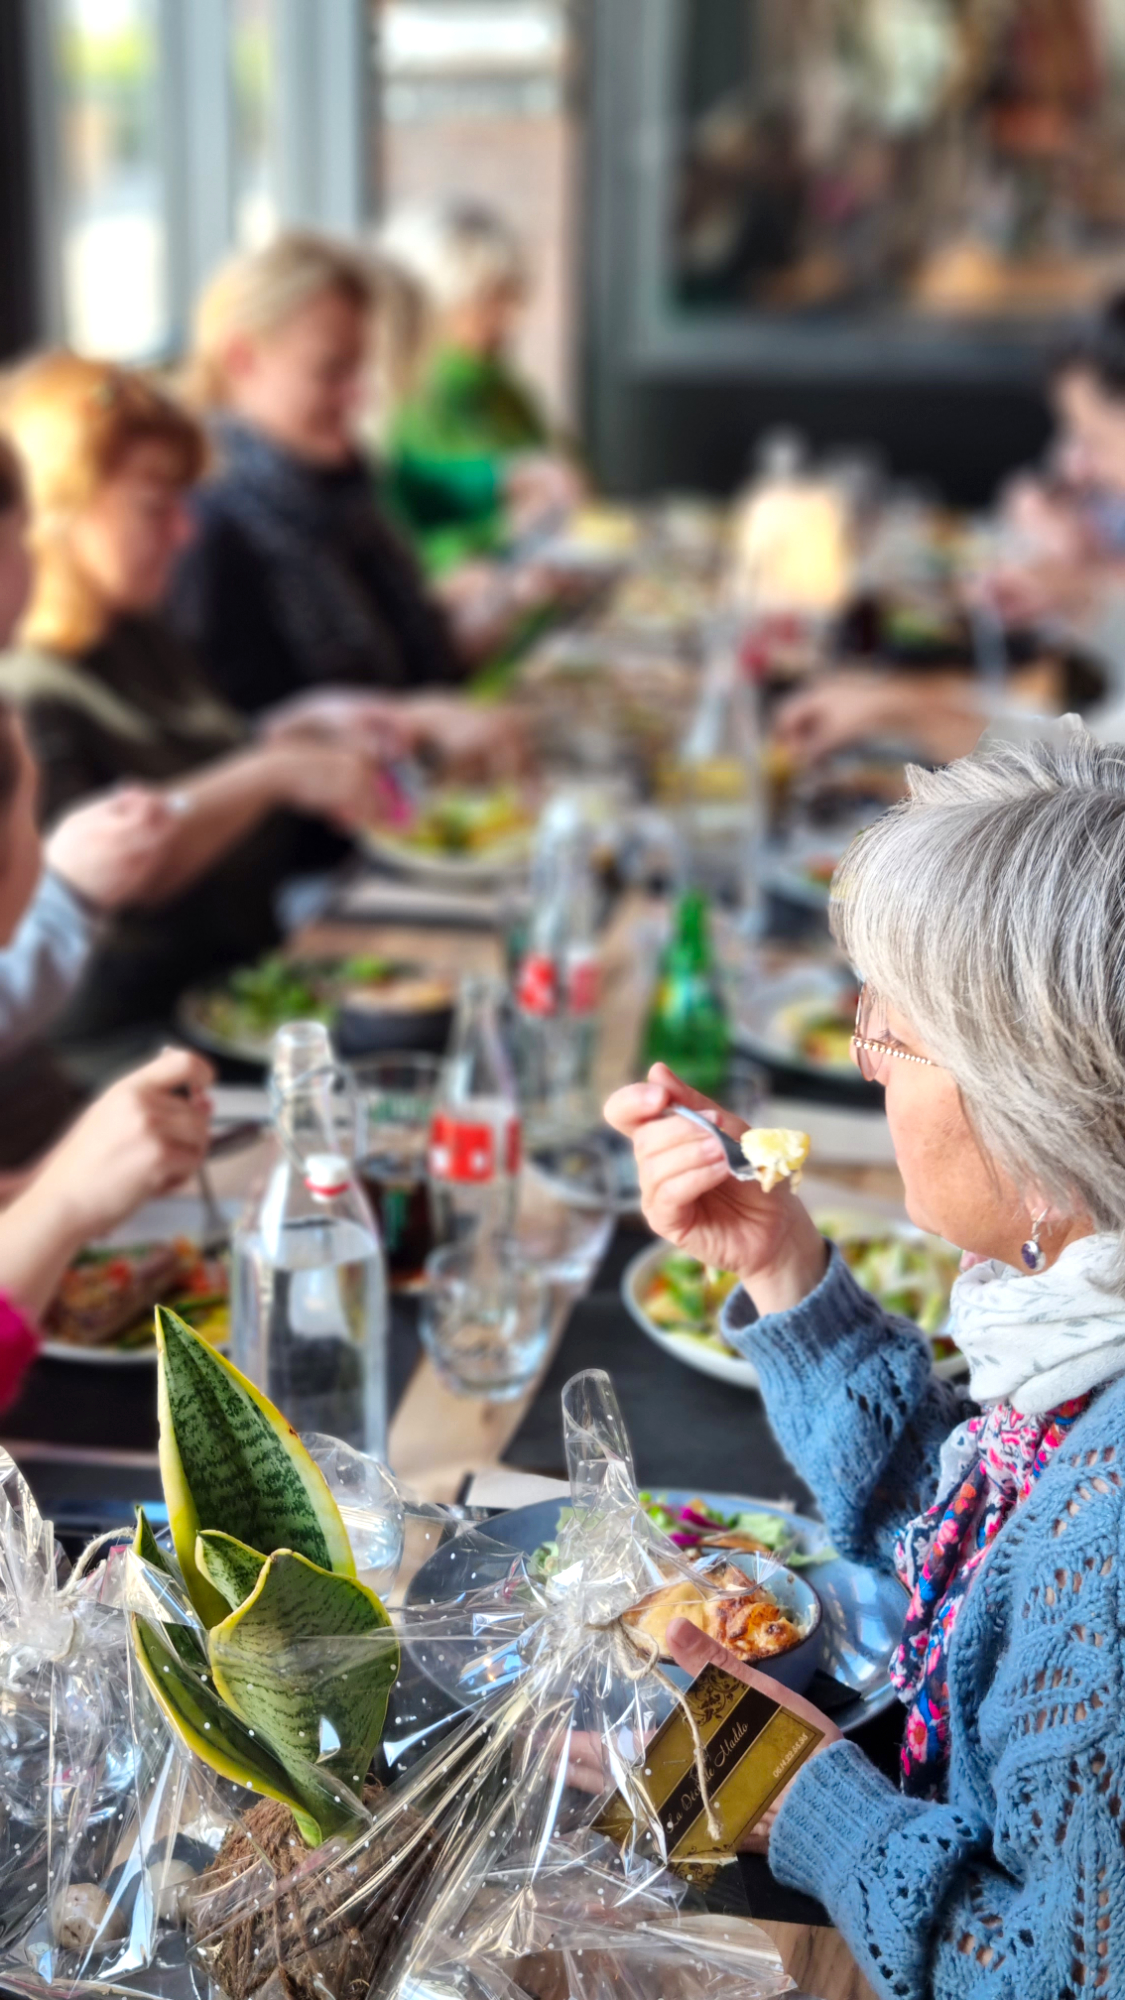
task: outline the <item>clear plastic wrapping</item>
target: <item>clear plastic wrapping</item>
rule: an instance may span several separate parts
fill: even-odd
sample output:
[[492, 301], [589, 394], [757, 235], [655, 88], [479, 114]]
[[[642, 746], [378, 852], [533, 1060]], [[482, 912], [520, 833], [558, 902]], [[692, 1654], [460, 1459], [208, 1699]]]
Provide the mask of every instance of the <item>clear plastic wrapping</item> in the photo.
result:
[[[0, 1976], [17, 1990], [125, 1988], [163, 2000], [224, 1993], [233, 2000], [560, 2000], [758, 2000], [792, 1989], [769, 1938], [743, 1917], [708, 1908], [697, 1888], [665, 1864], [663, 1831], [638, 1780], [645, 1746], [677, 1700], [672, 1686], [621, 1638], [620, 1615], [673, 1572], [680, 1558], [644, 1515], [609, 1379], [588, 1373], [568, 1384], [563, 1409], [572, 1493], [549, 1578], [460, 1514], [405, 1502], [377, 1466], [326, 1440], [315, 1451], [342, 1510], [361, 1571], [392, 1610], [389, 1632], [292, 1644], [283, 1663], [293, 1685], [338, 1689], [377, 1646], [397, 1645], [402, 1659], [375, 1765], [340, 1776], [340, 1742], [329, 1697], [310, 1751], [305, 1797], [330, 1796], [349, 1828], [310, 1848], [286, 1806], [222, 1776], [171, 1732], [137, 1664], [131, 1620], [191, 1662], [199, 1620], [179, 1582], [120, 1541], [67, 1577], [17, 1471], [0, 1459]], [[633, 1811], [633, 1832], [621, 1845], [598, 1830], [598, 1818], [615, 1787]]]

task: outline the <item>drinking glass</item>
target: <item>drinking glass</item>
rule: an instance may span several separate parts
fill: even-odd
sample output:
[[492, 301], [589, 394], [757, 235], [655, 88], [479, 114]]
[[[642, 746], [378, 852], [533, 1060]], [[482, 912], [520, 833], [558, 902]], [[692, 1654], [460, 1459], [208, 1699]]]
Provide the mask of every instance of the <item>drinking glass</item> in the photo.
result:
[[358, 1092], [357, 1171], [380, 1225], [391, 1287], [400, 1291], [418, 1290], [423, 1282], [425, 1263], [434, 1242], [427, 1168], [429, 1129], [438, 1091], [441, 1063], [434, 1055], [404, 1052], [363, 1059], [351, 1066]]
[[547, 1352], [551, 1321], [550, 1284], [541, 1271], [514, 1258], [502, 1238], [483, 1243], [459, 1240], [433, 1251], [427, 1260], [420, 1318], [421, 1342], [441, 1377], [456, 1393], [500, 1401], [513, 1399], [533, 1382]]
[[586, 1291], [607, 1249], [616, 1221], [611, 1161], [599, 1145], [581, 1147], [583, 1175], [581, 1204], [569, 1202], [561, 1191], [532, 1169], [521, 1175], [519, 1207], [512, 1233], [503, 1240], [509, 1260], [539, 1268], [548, 1283], [573, 1296]]

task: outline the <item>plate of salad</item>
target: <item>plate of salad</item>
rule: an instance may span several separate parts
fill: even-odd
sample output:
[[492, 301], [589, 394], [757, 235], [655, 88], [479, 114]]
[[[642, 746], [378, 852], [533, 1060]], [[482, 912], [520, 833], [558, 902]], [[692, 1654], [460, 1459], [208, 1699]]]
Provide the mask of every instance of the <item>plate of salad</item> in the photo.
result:
[[256, 1064], [270, 1063], [273, 1038], [280, 1027], [294, 1020], [320, 1020], [335, 1033], [343, 1020], [357, 1021], [381, 1016], [395, 1022], [396, 1046], [411, 1047], [430, 1044], [410, 1035], [406, 1022], [438, 1024], [440, 1046], [444, 1046], [453, 1006], [452, 981], [413, 965], [371, 953], [333, 959], [290, 959], [276, 952], [208, 983], [191, 988], [182, 996], [177, 1011], [180, 1026], [194, 1044], [214, 1054]]
[[[805, 1568], [823, 1607], [817, 1669], [826, 1679], [812, 1683], [809, 1697], [827, 1709], [845, 1734], [894, 1703], [896, 1696], [888, 1675], [889, 1662], [900, 1638], [906, 1599], [897, 1579], [844, 1558], [834, 1549], [824, 1523], [769, 1502], [741, 1495], [667, 1487], [640, 1496], [651, 1520], [692, 1556], [683, 1538], [699, 1532], [701, 1554], [704, 1535], [723, 1533], [758, 1543], [790, 1568]], [[415, 1573], [406, 1591], [404, 1632], [407, 1646], [423, 1675], [466, 1707], [519, 1679], [529, 1664], [518, 1643], [520, 1620], [484, 1615], [466, 1618], [467, 1608], [507, 1585], [517, 1600], [521, 1589], [548, 1580], [566, 1497], [547, 1499], [496, 1517], [476, 1527], [454, 1528]], [[442, 1610], [450, 1611], [449, 1638], [443, 1636]], [[465, 1640], [466, 1625], [473, 1625], [472, 1640]]]
[[850, 1058], [859, 992], [853, 976], [843, 963], [816, 960], [772, 975], [765, 974], [748, 986], [736, 962], [727, 967], [728, 994], [737, 1045], [774, 1072], [791, 1073], [794, 1078], [822, 1077], [857, 1100], [881, 1100], [881, 1093], [865, 1082]]
[[405, 825], [378, 824], [362, 829], [361, 840], [374, 859], [415, 875], [474, 883], [494, 882], [522, 874], [529, 863], [536, 818], [522, 790], [517, 785], [439, 786], [420, 801]]
[[[909, 1222], [888, 1220], [872, 1208], [829, 1207], [818, 1202], [810, 1205], [820, 1232], [838, 1245], [858, 1283], [888, 1311], [912, 1320], [930, 1342], [936, 1375], [953, 1379], [966, 1373], [967, 1364], [947, 1333], [950, 1292], [959, 1267], [959, 1252], [942, 1240], [913, 1227]], [[622, 1278], [622, 1297], [631, 1316], [651, 1340], [690, 1367], [735, 1386], [756, 1390], [760, 1383], [754, 1366], [725, 1342], [719, 1329], [723, 1309], [738, 1280], [733, 1274], [708, 1270], [695, 1259], [658, 1241], [633, 1259]]]

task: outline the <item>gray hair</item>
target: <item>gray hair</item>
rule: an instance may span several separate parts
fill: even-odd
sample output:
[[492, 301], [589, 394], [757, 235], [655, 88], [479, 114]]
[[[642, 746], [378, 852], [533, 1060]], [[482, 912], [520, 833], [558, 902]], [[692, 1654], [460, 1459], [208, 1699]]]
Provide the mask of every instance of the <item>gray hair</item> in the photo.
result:
[[1070, 718], [1049, 737], [1033, 742], [991, 744], [937, 772], [908, 771], [908, 797], [859, 839], [844, 858], [833, 882], [831, 920], [835, 938], [873, 989], [912, 1024], [933, 1060], [949, 1071], [959, 1086], [967, 1115], [984, 1149], [1029, 1200], [1040, 1193], [1064, 1214], [1087, 1213], [1099, 1231], [1125, 1234], [1125, 746], [1100, 746]]

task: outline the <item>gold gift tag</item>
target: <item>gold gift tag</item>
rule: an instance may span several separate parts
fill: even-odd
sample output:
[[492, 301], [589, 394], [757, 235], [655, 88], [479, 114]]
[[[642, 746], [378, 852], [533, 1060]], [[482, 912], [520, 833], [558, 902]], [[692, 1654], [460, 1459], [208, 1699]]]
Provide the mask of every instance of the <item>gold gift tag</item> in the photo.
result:
[[[708, 1829], [691, 1732], [678, 1704], [648, 1745], [643, 1765], [636, 1767], [634, 1781], [650, 1802], [652, 1828], [658, 1823], [662, 1833], [662, 1858], [674, 1865], [733, 1851], [741, 1835], [759, 1821], [797, 1770], [823, 1740], [823, 1732], [712, 1663], [684, 1690], [705, 1747], [704, 1762], [710, 1797], [722, 1829], [722, 1840], [716, 1843]], [[633, 1836], [634, 1814], [618, 1790], [598, 1817], [597, 1828], [623, 1846]], [[660, 1843], [654, 1831], [648, 1832], [655, 1849]]]

